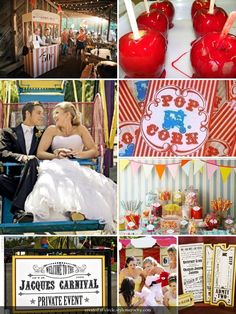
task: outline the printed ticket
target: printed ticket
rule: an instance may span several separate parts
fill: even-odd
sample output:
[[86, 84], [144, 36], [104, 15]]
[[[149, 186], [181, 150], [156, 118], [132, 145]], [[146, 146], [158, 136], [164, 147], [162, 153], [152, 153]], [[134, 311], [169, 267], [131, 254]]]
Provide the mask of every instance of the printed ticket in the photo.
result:
[[211, 302], [209, 302], [213, 305], [218, 305], [224, 302], [225, 306], [232, 307], [234, 306], [234, 292], [235, 288], [236, 256], [236, 245], [230, 245], [226, 249], [222, 244], [214, 245], [214, 256], [212, 270], [212, 282], [211, 289], [212, 287]]
[[181, 271], [182, 285], [184, 293], [193, 293], [194, 298], [194, 302], [203, 302], [203, 247], [203, 243], [196, 243], [198, 244], [192, 243], [194, 244], [179, 245], [179, 254]]

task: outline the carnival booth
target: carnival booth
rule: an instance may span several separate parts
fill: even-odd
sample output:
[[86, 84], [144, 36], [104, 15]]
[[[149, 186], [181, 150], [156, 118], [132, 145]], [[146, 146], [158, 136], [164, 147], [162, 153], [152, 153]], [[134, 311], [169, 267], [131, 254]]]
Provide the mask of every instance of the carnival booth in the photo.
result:
[[[24, 71], [32, 77], [36, 78], [45, 73], [57, 67], [59, 63], [60, 36], [61, 31], [60, 28], [60, 15], [53, 13], [41, 10], [34, 10], [31, 12], [23, 15], [23, 32], [24, 44], [30, 48], [28, 52], [24, 57]], [[48, 27], [50, 30], [52, 42], [51, 44], [45, 44], [45, 46], [40, 46], [38, 41], [32, 41], [34, 32], [38, 27], [41, 31], [40, 38]]]

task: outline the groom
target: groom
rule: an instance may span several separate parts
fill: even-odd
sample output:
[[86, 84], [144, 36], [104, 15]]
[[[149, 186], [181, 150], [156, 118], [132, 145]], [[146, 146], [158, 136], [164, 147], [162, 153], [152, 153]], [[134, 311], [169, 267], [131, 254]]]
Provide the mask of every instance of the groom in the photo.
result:
[[38, 160], [35, 156], [42, 133], [37, 127], [43, 125], [44, 115], [43, 105], [38, 102], [26, 103], [22, 109], [23, 123], [14, 128], [10, 128], [2, 129], [0, 135], [0, 160], [3, 162], [12, 162], [20, 164], [25, 167], [16, 166], [11, 167], [9, 174], [0, 174], [0, 195], [7, 198], [12, 201], [11, 213], [14, 215], [13, 220], [14, 223], [33, 222], [33, 214], [24, 211], [24, 204], [28, 195], [32, 190], [37, 179], [37, 172]]

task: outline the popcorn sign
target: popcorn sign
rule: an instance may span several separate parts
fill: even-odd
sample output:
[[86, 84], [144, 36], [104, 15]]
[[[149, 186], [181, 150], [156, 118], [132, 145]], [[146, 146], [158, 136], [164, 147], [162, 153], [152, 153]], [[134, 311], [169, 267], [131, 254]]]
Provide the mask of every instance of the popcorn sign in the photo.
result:
[[105, 265], [104, 256], [62, 256], [58, 257], [52, 256], [13, 256], [13, 306], [16, 312], [22, 311], [62, 309], [68, 308], [69, 311], [83, 307], [100, 307], [105, 306]]
[[173, 153], [182, 154], [187, 154], [196, 150], [206, 141], [208, 133], [208, 128], [207, 128], [209, 117], [206, 111], [206, 104], [204, 99], [201, 94], [194, 90], [190, 89], [182, 90], [174, 86], [160, 89], [155, 95], [154, 100], [147, 105], [141, 124], [141, 130], [144, 140], [155, 149], [161, 151], [165, 151], [170, 149]]
[[134, 156], [138, 157], [143, 156], [150, 157], [189, 156], [203, 156], [205, 144], [209, 135], [209, 125], [212, 118], [213, 110], [215, 104], [218, 81], [214, 80], [154, 80], [149, 82], [143, 113], [140, 122], [140, 131], [137, 135]]

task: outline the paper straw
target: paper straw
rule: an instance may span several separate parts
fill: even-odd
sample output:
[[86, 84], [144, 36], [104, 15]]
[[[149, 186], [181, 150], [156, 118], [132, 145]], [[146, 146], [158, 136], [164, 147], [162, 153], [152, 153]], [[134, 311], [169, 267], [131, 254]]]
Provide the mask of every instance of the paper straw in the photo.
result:
[[211, 14], [215, 13], [214, 12], [214, 10], [215, 0], [210, 0], [210, 5], [208, 13]]
[[148, 13], [150, 13], [148, 2], [147, 0], [144, 0], [144, 2], [147, 14]]
[[140, 39], [140, 36], [136, 20], [133, 8], [132, 1], [130, 0], [124, 0], [128, 16], [130, 24], [134, 37], [135, 41], [136, 40]]

